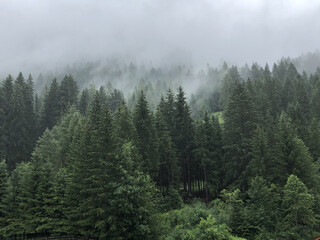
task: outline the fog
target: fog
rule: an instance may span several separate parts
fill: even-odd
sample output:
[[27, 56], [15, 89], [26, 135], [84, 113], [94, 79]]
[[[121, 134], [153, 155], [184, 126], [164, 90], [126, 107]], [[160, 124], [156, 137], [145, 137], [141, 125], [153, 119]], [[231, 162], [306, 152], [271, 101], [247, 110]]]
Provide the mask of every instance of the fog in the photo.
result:
[[215, 66], [223, 61], [238, 64], [257, 62], [262, 64], [279, 60], [283, 56], [297, 57], [301, 54], [314, 51], [319, 49], [320, 22], [320, 1], [316, 0], [301, 1], [295, 0], [226, 0], [222, 1], [214, 0], [202, 0], [198, 1], [188, 0], [110, 0], [106, 1], [98, 0], [50, 0], [46, 1], [34, 0], [25, 1], [11, 0], [0, 0], [0, 27], [1, 31], [0, 46], [0, 74], [5, 75], [21, 71], [38, 72], [42, 70], [51, 69], [78, 61], [91, 61], [108, 58], [116, 58], [143, 63], [149, 63], [157, 65], [186, 64], [203, 65], [207, 63]]

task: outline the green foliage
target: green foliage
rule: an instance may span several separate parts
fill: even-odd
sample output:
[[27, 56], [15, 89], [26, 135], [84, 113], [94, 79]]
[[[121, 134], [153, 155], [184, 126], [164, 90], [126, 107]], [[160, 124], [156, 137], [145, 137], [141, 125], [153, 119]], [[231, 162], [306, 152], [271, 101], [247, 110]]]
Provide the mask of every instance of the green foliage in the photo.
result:
[[[4, 160], [3, 159], [0, 163], [0, 226], [4, 226], [3, 227], [6, 225], [7, 215], [8, 214], [7, 212], [5, 199], [7, 196], [8, 192], [8, 179], [7, 166]], [[3, 230], [0, 230], [0, 237], [3, 233], [4, 234]]]
[[308, 192], [307, 188], [304, 184], [298, 177], [294, 175], [290, 175], [284, 188], [283, 206], [284, 210], [284, 220], [283, 227], [286, 236], [290, 237], [290, 239], [301, 239], [312, 238], [313, 231], [312, 230], [314, 225], [316, 221], [315, 214], [312, 209], [314, 202], [314, 196]]
[[59, 90], [60, 96], [60, 101], [62, 113], [65, 113], [70, 106], [75, 105], [77, 104], [78, 98], [78, 92], [79, 92], [78, 88], [77, 83], [71, 75], [66, 75], [61, 82], [60, 87], [60, 92]]
[[179, 178], [178, 160], [175, 147], [169, 131], [169, 128], [165, 120], [164, 113], [166, 111], [159, 106], [156, 115], [156, 128], [158, 136], [159, 142], [159, 149], [160, 161], [158, 174], [157, 181], [159, 185], [163, 189], [163, 193], [168, 193], [170, 187], [177, 187]]
[[135, 140], [135, 144], [142, 158], [142, 164], [144, 172], [149, 173], [154, 180], [158, 171], [159, 165], [159, 154], [158, 150], [159, 146], [158, 139], [155, 128], [154, 123], [154, 118], [149, 108], [149, 106], [143, 91], [141, 91], [138, 101], [135, 108], [133, 120], [136, 132]]
[[[152, 229], [154, 228], [151, 216], [156, 213], [155, 199], [156, 197], [156, 190], [149, 176], [138, 170], [136, 162], [137, 153], [131, 143], [124, 145], [113, 161], [108, 163], [108, 174], [106, 187], [107, 191], [108, 206], [104, 215], [106, 222], [107, 228], [105, 232], [107, 238], [112, 239], [150, 239], [153, 235]], [[102, 226], [101, 222], [97, 222], [97, 226]]]
[[[49, 88], [34, 98], [34, 86], [31, 74], [26, 81], [21, 72], [15, 80], [9, 75], [0, 85], [0, 235], [11, 238], [31, 238], [53, 234], [79, 235], [86, 238], [106, 239], [239, 239], [235, 235], [251, 239], [311, 239], [319, 225], [319, 164], [320, 127], [319, 122], [319, 71], [309, 76], [305, 73], [300, 74], [289, 59], [283, 59], [270, 70], [267, 64], [264, 68], [256, 64], [241, 68], [224, 66], [220, 69], [210, 67], [197, 73], [190, 67], [179, 67], [171, 69], [141, 68], [132, 64], [122, 68], [118, 66], [104, 66], [102, 76], [110, 81], [97, 91], [93, 85], [78, 96], [78, 85], [83, 87], [85, 78], [90, 80], [90, 75], [85, 71], [76, 75], [82, 81], [77, 83], [71, 75], [52, 80]], [[198, 90], [191, 92], [192, 96], [188, 101], [183, 88], [179, 87], [176, 95], [169, 89], [185, 83], [186, 79], [203, 81]], [[133, 81], [127, 84], [135, 90], [129, 97], [127, 108], [122, 92], [113, 88], [112, 84], [122, 85], [121, 80], [129, 78]], [[208, 204], [192, 203], [196, 196]]]
[[185, 206], [181, 209], [175, 210], [162, 214], [161, 218], [163, 222], [163, 230], [162, 235], [160, 239], [208, 239], [231, 240], [239, 240], [244, 238], [235, 237], [231, 235], [230, 230], [225, 224], [218, 224], [216, 220], [212, 215], [212, 211], [200, 203], [196, 203], [189, 206]]
[[231, 96], [224, 112], [224, 134], [226, 154], [225, 159], [225, 163], [226, 179], [227, 185], [231, 184], [243, 188], [247, 188], [246, 178], [245, 180], [244, 172], [249, 162], [249, 140], [253, 135], [256, 124], [256, 116], [254, 107], [251, 99], [243, 83], [238, 83], [234, 88]]

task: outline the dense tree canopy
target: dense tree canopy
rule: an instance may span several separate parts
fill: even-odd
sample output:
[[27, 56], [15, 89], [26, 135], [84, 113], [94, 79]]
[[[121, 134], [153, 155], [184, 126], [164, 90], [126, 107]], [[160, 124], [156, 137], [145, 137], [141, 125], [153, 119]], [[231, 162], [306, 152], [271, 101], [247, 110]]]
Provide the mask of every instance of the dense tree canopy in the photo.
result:
[[[169, 70], [139, 68], [132, 63], [121, 70], [106, 70], [105, 75], [110, 82], [98, 88], [92, 86], [84, 88], [84, 83], [69, 75], [50, 79], [46, 88], [36, 94], [32, 76], [25, 79], [21, 72], [15, 79], [10, 75], [0, 84], [0, 237], [21, 239], [65, 235], [87, 239], [309, 239], [319, 234], [320, 165], [320, 82], [319, 71], [310, 74], [300, 73], [290, 59], [283, 59], [272, 67], [255, 65], [240, 67], [223, 65], [221, 69], [209, 67], [195, 75], [191, 67], [180, 67]], [[117, 78], [121, 79], [124, 74], [136, 84], [133, 91], [125, 94], [111, 85]], [[184, 80], [196, 79], [204, 83], [191, 93], [184, 91]]]

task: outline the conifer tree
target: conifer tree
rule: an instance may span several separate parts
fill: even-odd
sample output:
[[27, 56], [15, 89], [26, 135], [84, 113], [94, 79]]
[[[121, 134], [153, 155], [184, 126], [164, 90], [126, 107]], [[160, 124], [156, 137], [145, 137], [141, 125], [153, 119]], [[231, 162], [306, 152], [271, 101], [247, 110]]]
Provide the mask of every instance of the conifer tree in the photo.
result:
[[67, 214], [69, 221], [72, 221], [69, 227], [71, 232], [74, 231], [88, 237], [103, 237], [107, 219], [105, 213], [108, 207], [108, 201], [106, 201], [108, 192], [106, 189], [107, 177], [107, 163], [112, 160], [113, 156], [114, 144], [112, 134], [112, 121], [111, 116], [107, 107], [103, 108], [98, 93], [91, 107], [88, 120], [81, 125], [70, 147], [69, 158], [70, 165], [69, 166], [70, 181], [67, 188], [67, 198], [70, 204]]
[[[98, 222], [97, 224], [102, 229], [100, 238], [119, 239], [150, 239], [154, 236], [153, 229], [154, 229], [152, 217], [156, 212], [156, 209], [154, 205], [154, 198], [156, 194], [156, 190], [152, 183], [151, 178], [146, 174], [142, 173], [139, 169], [136, 158], [139, 157], [138, 154], [130, 142], [123, 145], [123, 146], [116, 156], [114, 161], [108, 162], [108, 178], [107, 182], [108, 202], [109, 202], [108, 207], [103, 215], [107, 221], [107, 225], [103, 222]], [[104, 230], [105, 226], [108, 228]]]
[[59, 85], [56, 79], [54, 78], [51, 83], [49, 90], [44, 99], [43, 110], [41, 122], [42, 131], [43, 131], [47, 128], [52, 129], [53, 126], [57, 123], [61, 116], [62, 111], [61, 110], [60, 94]]
[[224, 128], [226, 153], [225, 160], [226, 181], [227, 185], [231, 183], [245, 188], [247, 184], [243, 175], [249, 161], [249, 140], [252, 136], [256, 125], [256, 115], [252, 101], [245, 88], [244, 84], [238, 84], [234, 90], [229, 100], [225, 111], [224, 112]]
[[194, 151], [195, 158], [198, 163], [199, 173], [200, 171], [202, 176], [198, 176], [198, 181], [203, 181], [204, 185], [204, 189], [206, 200], [208, 202], [209, 194], [209, 183], [215, 184], [212, 186], [216, 194], [217, 193], [219, 181], [218, 176], [218, 172], [216, 168], [218, 165], [219, 159], [217, 159], [216, 148], [217, 144], [215, 141], [215, 131], [213, 123], [209, 119], [208, 113], [206, 113], [203, 120], [198, 127], [198, 131], [196, 135], [196, 148]]
[[25, 81], [21, 72], [19, 74], [13, 85], [13, 92], [12, 115], [12, 120], [10, 124], [11, 125], [9, 129], [10, 131], [8, 139], [8, 154], [7, 161], [9, 170], [13, 170], [16, 164], [22, 161], [28, 160], [32, 151], [35, 139], [34, 134], [34, 130], [31, 126], [34, 126], [34, 116], [33, 97], [32, 93], [33, 91], [31, 83], [28, 85]]
[[178, 183], [179, 176], [178, 161], [176, 154], [176, 150], [173, 143], [169, 130], [164, 118], [163, 113], [160, 106], [159, 106], [156, 113], [156, 128], [159, 140], [159, 147], [160, 163], [157, 181], [160, 187], [162, 187], [164, 193], [168, 194], [169, 187], [176, 187]]
[[7, 236], [18, 236], [23, 237], [23, 235], [33, 233], [35, 232], [35, 227], [32, 222], [33, 215], [30, 214], [29, 209], [31, 205], [33, 200], [32, 195], [30, 195], [31, 191], [30, 179], [31, 177], [31, 168], [29, 163], [20, 163], [16, 167], [11, 174], [9, 179], [8, 192], [5, 201], [7, 216], [7, 222], [5, 227], [3, 230]]
[[283, 191], [284, 195], [283, 199], [284, 217], [284, 221], [283, 225], [285, 236], [291, 239], [301, 239], [312, 238], [312, 228], [315, 223], [315, 214], [312, 209], [314, 204], [314, 195], [310, 194], [307, 188], [304, 184], [298, 177], [294, 175], [290, 175], [285, 186]]
[[221, 92], [220, 105], [223, 107], [221, 108], [225, 108], [228, 102], [228, 100], [232, 94], [233, 90], [242, 82], [238, 69], [236, 66], [231, 66], [233, 67], [229, 68], [227, 74], [224, 76], [222, 84]]
[[134, 114], [134, 124], [136, 132], [135, 143], [140, 154], [142, 158], [142, 163], [143, 169], [145, 173], [149, 173], [154, 180], [158, 171], [159, 163], [158, 140], [156, 130], [154, 124], [154, 118], [149, 108], [149, 106], [143, 91], [141, 91], [138, 101], [135, 107]]
[[316, 168], [313, 162], [313, 160], [307, 148], [302, 140], [298, 138], [289, 120], [283, 114], [279, 120], [277, 132], [277, 139], [273, 149], [272, 169], [269, 175], [277, 184], [284, 185], [286, 181], [286, 178], [293, 174], [297, 175], [308, 187], [317, 187], [317, 182], [319, 181], [319, 177], [316, 172]]
[[69, 107], [73, 105], [77, 105], [78, 95], [79, 90], [78, 89], [77, 83], [71, 75], [66, 75], [61, 82], [59, 91], [60, 95], [60, 102], [62, 113], [65, 113]]
[[116, 139], [117, 139], [116, 143], [121, 145], [127, 142], [133, 141], [134, 137], [135, 131], [132, 118], [132, 115], [125, 102], [126, 101], [122, 101], [119, 105], [118, 109], [115, 114], [115, 119], [114, 124], [115, 122], [114, 130], [114, 134]]
[[8, 191], [8, 179], [7, 166], [4, 160], [1, 160], [0, 165], [0, 226], [2, 226], [0, 229], [0, 239], [5, 233], [3, 228], [6, 226], [7, 216], [7, 212], [5, 198], [7, 197]]
[[250, 227], [250, 239], [260, 239], [271, 238], [275, 239], [280, 237], [277, 235], [278, 229], [279, 219], [281, 207], [280, 202], [280, 197], [278, 193], [275, 185], [267, 186], [269, 185], [261, 176], [257, 176], [251, 180], [248, 191], [248, 195], [249, 199], [247, 201], [248, 216], [248, 220]]
[[271, 156], [270, 147], [268, 143], [268, 140], [267, 135], [263, 129], [259, 126], [258, 126], [254, 133], [254, 134], [251, 140], [250, 147], [250, 161], [246, 169], [246, 175], [249, 179], [253, 177], [258, 176], [262, 177], [266, 179], [269, 175], [271, 172], [270, 166]]
[[79, 102], [79, 110], [82, 115], [85, 115], [87, 111], [87, 109], [89, 105], [89, 93], [88, 89], [83, 89], [85, 90], [82, 90], [81, 96]]
[[174, 106], [175, 114], [175, 118], [173, 139], [176, 146], [182, 175], [181, 177], [184, 185], [184, 191], [191, 193], [192, 176], [191, 168], [193, 161], [192, 151], [194, 147], [194, 129], [192, 121], [190, 114], [190, 110], [188, 105], [186, 102], [185, 94], [181, 86], [180, 86], [177, 93]]

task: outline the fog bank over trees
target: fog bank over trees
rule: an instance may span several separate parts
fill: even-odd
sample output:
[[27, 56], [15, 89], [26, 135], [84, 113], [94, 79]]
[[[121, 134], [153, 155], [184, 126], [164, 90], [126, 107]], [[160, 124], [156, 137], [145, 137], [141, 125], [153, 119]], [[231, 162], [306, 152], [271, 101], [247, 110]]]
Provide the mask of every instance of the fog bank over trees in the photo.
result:
[[207, 62], [215, 66], [225, 61], [231, 64], [241, 65], [255, 61], [263, 65], [267, 62], [272, 63], [284, 56], [297, 57], [304, 53], [313, 52], [319, 49], [320, 1], [292, 1], [286, 0], [276, 1], [252, 0], [238, 1], [234, 0], [222, 1], [200, 1], [164, 0], [148, 1], [144, 0], [130, 1], [90, 1], [86, 0], [78, 1], [42, 1], [32, 0], [23, 2], [14, 0], [1, 2], [0, 17], [0, 26], [3, 34], [0, 41], [0, 76], [4, 77], [18, 69], [26, 74], [32, 72], [34, 76], [41, 70], [45, 69], [53, 71], [57, 68], [79, 61], [93, 61], [114, 57], [139, 64], [152, 64], [158, 66], [177, 64], [192, 64], [196, 66], [205, 66]]

